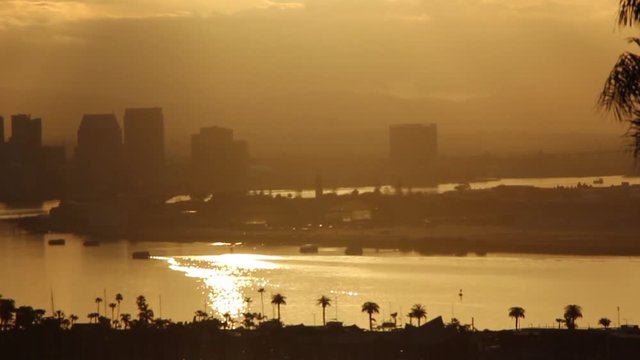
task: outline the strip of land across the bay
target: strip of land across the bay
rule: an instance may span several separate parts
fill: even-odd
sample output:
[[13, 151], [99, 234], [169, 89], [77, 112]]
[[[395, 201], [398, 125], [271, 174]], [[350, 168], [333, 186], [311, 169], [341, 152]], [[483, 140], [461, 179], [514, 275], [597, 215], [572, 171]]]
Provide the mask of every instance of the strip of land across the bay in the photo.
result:
[[312, 199], [259, 196], [215, 197], [211, 200], [196, 199], [177, 203], [137, 203], [129, 199], [118, 199], [105, 202], [64, 201], [48, 215], [18, 220], [19, 225], [30, 231], [48, 233], [75, 233], [98, 239], [123, 238], [135, 241], [160, 241], [183, 242], [203, 241], [298, 246], [306, 244], [335, 247], [355, 247], [412, 251], [427, 255], [449, 254], [454, 255], [505, 253], [640, 256], [640, 186], [628, 185], [603, 188], [583, 187], [543, 189], [532, 187], [508, 186], [485, 190], [457, 191], [440, 194], [412, 194], [392, 195], [376, 193], [353, 194]]

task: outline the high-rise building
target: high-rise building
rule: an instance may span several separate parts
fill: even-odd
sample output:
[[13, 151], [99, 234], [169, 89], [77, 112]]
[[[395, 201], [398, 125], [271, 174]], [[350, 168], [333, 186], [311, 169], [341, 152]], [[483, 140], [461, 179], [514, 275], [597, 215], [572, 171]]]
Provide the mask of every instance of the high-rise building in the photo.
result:
[[74, 159], [76, 174], [76, 183], [74, 187], [74, 196], [84, 198], [106, 198], [115, 196], [119, 191], [122, 178], [122, 133], [115, 114], [88, 114], [83, 116], [77, 135], [77, 146]]
[[23, 147], [34, 148], [40, 148], [42, 145], [42, 126], [40, 118], [31, 118], [31, 115], [23, 114], [19, 114], [11, 116], [11, 134], [10, 143]]
[[193, 171], [193, 180], [194, 192], [198, 193], [217, 192], [241, 192], [246, 190], [246, 186], [248, 162], [248, 144], [244, 141], [234, 140], [233, 130], [214, 126], [212, 127], [202, 128], [198, 134], [192, 135], [191, 148]]
[[0, 116], [0, 146], [4, 144], [5, 140], [4, 120], [4, 117]]
[[42, 122], [40, 118], [31, 118], [31, 115], [23, 114], [11, 115], [11, 136], [9, 140], [12, 161], [23, 163], [34, 163], [38, 161], [40, 156], [42, 145]]
[[390, 159], [392, 168], [398, 178], [408, 180], [432, 176], [438, 155], [437, 124], [400, 124], [390, 126], [389, 136], [390, 150]]
[[124, 152], [126, 168], [126, 187], [129, 192], [144, 196], [157, 195], [161, 192], [163, 181], [165, 152], [164, 135], [164, 122], [162, 108], [157, 107], [153, 108], [130, 108], [125, 110], [124, 121]]

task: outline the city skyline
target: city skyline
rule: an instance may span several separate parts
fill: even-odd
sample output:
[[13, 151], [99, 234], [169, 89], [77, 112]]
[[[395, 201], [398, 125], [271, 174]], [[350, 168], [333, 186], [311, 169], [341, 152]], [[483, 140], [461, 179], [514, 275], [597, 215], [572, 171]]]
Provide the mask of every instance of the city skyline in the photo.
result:
[[[529, 153], [545, 150], [559, 152], [620, 148], [624, 127], [597, 112], [594, 105], [609, 70], [620, 52], [626, 50], [627, 31], [614, 28], [615, 0], [556, 2], [463, 0], [451, 2], [408, 1], [325, 1], [299, 2], [227, 1], [207, 2], [165, 0], [146, 7], [140, 2], [45, 2], [39, 8], [26, 0], [1, 5], [0, 39], [13, 53], [0, 62], [3, 96], [0, 100], [0, 113], [33, 112], [51, 121], [44, 134], [47, 142], [71, 142], [76, 120], [85, 112], [110, 112], [133, 104], [144, 107], [162, 104], [166, 118], [176, 120], [167, 124], [167, 153], [189, 156], [189, 135], [211, 122], [233, 129], [259, 153], [291, 152], [313, 154], [322, 151], [326, 143], [333, 156], [342, 153], [384, 154], [365, 145], [373, 143], [385, 144], [388, 121], [403, 123], [439, 121], [444, 154]], [[288, 145], [277, 141], [282, 135], [291, 139]], [[47, 48], [45, 57], [38, 46]]]

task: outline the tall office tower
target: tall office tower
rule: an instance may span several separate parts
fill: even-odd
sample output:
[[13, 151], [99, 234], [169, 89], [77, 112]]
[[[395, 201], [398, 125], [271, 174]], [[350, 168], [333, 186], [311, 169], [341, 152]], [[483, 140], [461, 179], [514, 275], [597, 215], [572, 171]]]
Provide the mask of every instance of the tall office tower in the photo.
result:
[[125, 110], [124, 121], [124, 151], [126, 170], [126, 188], [130, 193], [141, 196], [152, 196], [161, 194], [164, 175], [165, 146], [164, 141], [164, 122], [162, 108], [157, 107], [153, 108], [130, 108]]
[[31, 118], [31, 115], [23, 114], [11, 115], [11, 135], [9, 142], [11, 149], [12, 160], [23, 163], [27, 162], [31, 163], [39, 161], [42, 145], [42, 122], [40, 118]]
[[238, 192], [246, 191], [248, 160], [248, 144], [243, 141], [234, 140], [233, 133], [231, 129], [214, 126], [212, 127], [202, 128], [198, 134], [192, 135], [191, 144], [191, 149], [193, 172], [193, 189], [195, 193]]
[[4, 117], [0, 116], [0, 146], [4, 144], [5, 140], [4, 120]]
[[438, 155], [437, 128], [437, 124], [400, 124], [391, 126], [389, 133], [391, 166], [397, 177], [410, 181], [419, 178], [424, 179], [432, 176]]
[[114, 114], [88, 114], [83, 116], [77, 135], [77, 146], [74, 159], [76, 174], [76, 180], [74, 186], [74, 197], [85, 199], [100, 199], [111, 198], [118, 194], [122, 178], [122, 132]]

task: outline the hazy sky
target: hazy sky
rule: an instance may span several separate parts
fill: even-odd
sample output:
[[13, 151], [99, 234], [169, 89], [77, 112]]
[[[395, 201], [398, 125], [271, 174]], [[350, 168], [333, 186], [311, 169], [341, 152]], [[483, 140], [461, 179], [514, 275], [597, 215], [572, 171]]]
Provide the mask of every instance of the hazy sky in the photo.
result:
[[115, 112], [120, 118], [126, 106], [163, 106], [173, 148], [184, 150], [188, 135], [200, 126], [214, 124], [235, 127], [238, 136], [250, 140], [253, 151], [294, 152], [299, 148], [309, 152], [325, 151], [384, 152], [386, 127], [393, 122], [438, 122], [443, 136], [443, 150], [469, 149], [480, 138], [479, 150], [545, 150], [537, 135], [549, 134], [551, 151], [586, 140], [584, 147], [612, 145], [598, 136], [603, 134], [616, 141], [624, 127], [595, 113], [595, 100], [606, 76], [620, 52], [626, 49], [625, 34], [615, 27], [616, 0], [216, 0], [153, 0], [33, 1], [0, 1], [0, 115], [25, 111], [44, 118], [46, 139], [73, 142], [77, 125], [84, 112]]

